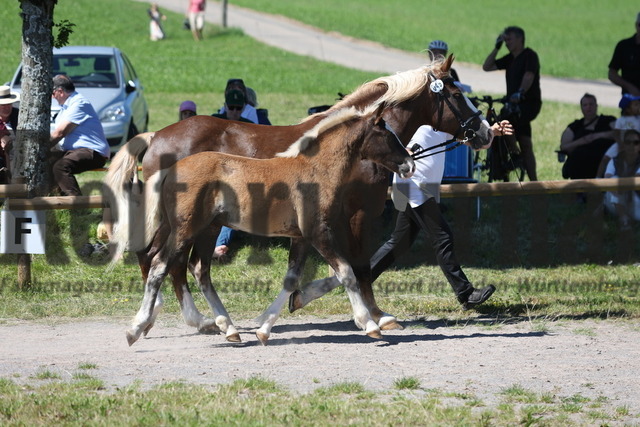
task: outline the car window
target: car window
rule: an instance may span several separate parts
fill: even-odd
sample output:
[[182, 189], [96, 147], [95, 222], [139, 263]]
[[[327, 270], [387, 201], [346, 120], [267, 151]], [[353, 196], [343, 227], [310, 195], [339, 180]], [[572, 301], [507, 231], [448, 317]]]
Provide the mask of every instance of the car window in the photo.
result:
[[115, 62], [113, 56], [105, 55], [56, 55], [53, 59], [53, 75], [62, 74], [68, 75], [77, 87], [116, 87], [118, 86]]
[[135, 71], [128, 58], [126, 55], [122, 54], [123, 61], [125, 65], [124, 75], [125, 79], [125, 82], [128, 82], [130, 80], [136, 80], [137, 76]]

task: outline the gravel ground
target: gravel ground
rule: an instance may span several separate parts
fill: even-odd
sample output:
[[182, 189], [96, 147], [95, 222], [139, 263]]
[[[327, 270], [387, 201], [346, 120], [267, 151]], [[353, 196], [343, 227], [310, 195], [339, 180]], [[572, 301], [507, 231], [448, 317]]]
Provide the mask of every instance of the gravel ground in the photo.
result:
[[90, 374], [102, 380], [108, 388], [124, 387], [138, 380], [145, 388], [169, 381], [184, 381], [196, 384], [214, 385], [257, 375], [273, 380], [295, 392], [304, 393], [319, 387], [347, 381], [360, 383], [370, 390], [391, 390], [396, 378], [417, 377], [423, 389], [438, 389], [444, 392], [471, 394], [490, 406], [499, 402], [502, 389], [516, 385], [537, 393], [548, 392], [560, 397], [569, 397], [577, 394], [592, 399], [606, 397], [605, 407], [611, 410], [624, 406], [628, 407], [633, 422], [638, 422], [640, 414], [640, 324], [636, 321], [598, 321], [588, 320], [551, 322], [534, 327], [528, 322], [487, 326], [479, 318], [465, 325], [447, 326], [440, 320], [414, 320], [404, 322], [405, 330], [386, 331], [383, 340], [372, 340], [356, 329], [349, 317], [316, 318], [312, 317], [280, 319], [274, 328], [268, 346], [260, 346], [255, 337], [253, 320], [242, 320], [237, 323], [244, 343], [228, 344], [221, 335], [200, 335], [177, 319], [164, 315], [146, 338], [129, 347], [124, 336], [128, 320], [101, 319], [59, 323], [5, 322], [0, 327], [1, 358], [0, 375], [18, 382], [34, 382], [32, 376], [45, 369], [57, 373], [68, 381], [82, 363], [98, 365]]

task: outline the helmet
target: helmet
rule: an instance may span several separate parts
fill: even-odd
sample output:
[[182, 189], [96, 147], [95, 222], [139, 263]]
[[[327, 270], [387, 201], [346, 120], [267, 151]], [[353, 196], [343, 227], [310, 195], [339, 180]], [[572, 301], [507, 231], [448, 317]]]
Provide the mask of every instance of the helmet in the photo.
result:
[[441, 40], [434, 40], [429, 43], [428, 49], [431, 50], [437, 50], [448, 51], [448, 44]]

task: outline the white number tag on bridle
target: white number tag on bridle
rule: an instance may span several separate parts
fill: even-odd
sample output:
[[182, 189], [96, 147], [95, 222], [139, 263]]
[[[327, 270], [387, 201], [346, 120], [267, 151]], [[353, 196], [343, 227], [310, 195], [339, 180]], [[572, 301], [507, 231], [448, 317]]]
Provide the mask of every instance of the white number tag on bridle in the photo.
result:
[[430, 88], [433, 93], [437, 93], [441, 92], [444, 88], [444, 84], [442, 80], [438, 79], [436, 80], [435, 80], [430, 84]]

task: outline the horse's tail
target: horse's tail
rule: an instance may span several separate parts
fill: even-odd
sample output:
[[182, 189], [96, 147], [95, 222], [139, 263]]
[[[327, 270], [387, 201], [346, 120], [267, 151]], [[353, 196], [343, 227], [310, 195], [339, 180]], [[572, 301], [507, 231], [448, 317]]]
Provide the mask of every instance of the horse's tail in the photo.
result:
[[[114, 228], [112, 238], [110, 242], [113, 244], [113, 254], [110, 268], [120, 259], [126, 250], [135, 251], [141, 251], [149, 246], [154, 236], [160, 222], [161, 216], [161, 190], [159, 186], [166, 175], [167, 169], [156, 172], [148, 179], [143, 190], [143, 194], [138, 196], [139, 202], [136, 206], [139, 212], [134, 212], [130, 216], [128, 212], [124, 215]], [[132, 223], [129, 225], [129, 218], [133, 218]]]
[[[154, 132], [147, 132], [135, 136], [124, 145], [113, 158], [103, 182], [105, 189], [103, 193], [110, 207], [113, 226], [113, 234], [110, 240], [120, 254], [126, 250], [129, 241], [130, 229], [135, 230], [135, 228], [129, 227], [129, 217], [137, 218], [133, 211], [141, 207], [141, 194], [142, 184], [139, 180], [137, 170], [137, 160], [139, 155], [150, 146]], [[114, 257], [112, 264], [120, 257]]]
[[109, 188], [114, 197], [118, 198], [125, 192], [126, 184], [137, 181], [137, 160], [139, 155], [150, 146], [151, 140], [156, 132], [145, 132], [137, 135], [124, 144], [119, 150], [112, 160], [104, 180], [104, 184]]
[[140, 241], [141, 247], [137, 250], [140, 250], [146, 247], [151, 243], [160, 222], [161, 216], [161, 206], [163, 189], [161, 187], [165, 177], [166, 177], [168, 169], [162, 169], [154, 174], [148, 179], [144, 194], [145, 204], [146, 208], [144, 222], [144, 227], [140, 228], [145, 232]]

